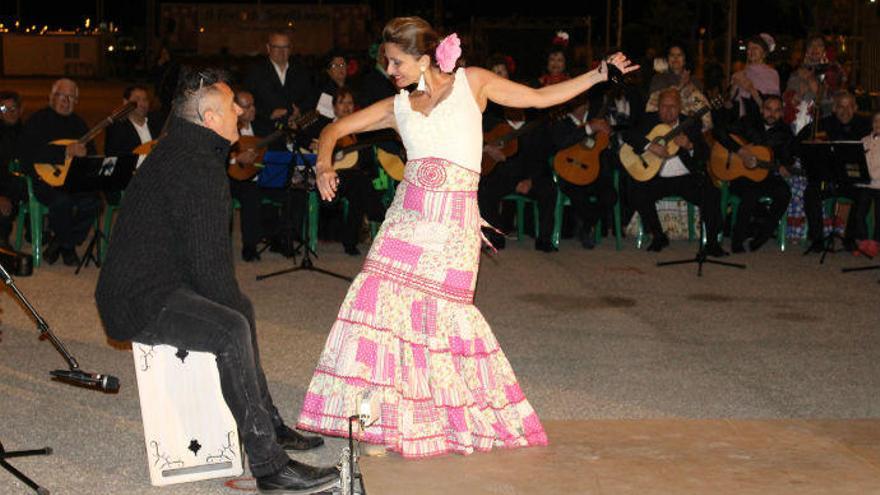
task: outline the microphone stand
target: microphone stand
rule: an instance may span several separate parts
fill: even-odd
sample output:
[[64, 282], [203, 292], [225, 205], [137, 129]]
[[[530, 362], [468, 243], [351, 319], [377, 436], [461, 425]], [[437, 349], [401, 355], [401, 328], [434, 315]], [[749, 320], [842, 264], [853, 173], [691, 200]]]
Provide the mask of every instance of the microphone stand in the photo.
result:
[[[62, 342], [53, 333], [46, 322], [17, 287], [12, 277], [0, 262], [0, 276], [18, 300], [28, 311], [36, 323], [40, 334], [40, 339], [49, 339], [52, 344], [67, 362], [70, 372], [81, 374], [82, 372], [77, 361], [68, 351]], [[0, 466], [13, 475], [40, 495], [49, 495], [49, 490], [37, 484], [23, 473], [9, 464], [6, 460], [11, 458], [41, 455], [49, 455], [53, 452], [49, 446], [41, 449], [17, 451], [6, 451], [0, 441]]]

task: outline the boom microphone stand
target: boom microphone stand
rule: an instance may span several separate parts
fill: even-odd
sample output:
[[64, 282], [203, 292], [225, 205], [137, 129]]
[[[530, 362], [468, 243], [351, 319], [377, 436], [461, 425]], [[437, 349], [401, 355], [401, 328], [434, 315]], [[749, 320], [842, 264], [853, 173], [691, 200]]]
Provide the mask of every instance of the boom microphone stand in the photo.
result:
[[[67, 350], [63, 344], [53, 333], [46, 322], [38, 313], [21, 291], [17, 288], [12, 277], [0, 263], [0, 276], [18, 300], [30, 314], [36, 323], [41, 338], [47, 338], [68, 364], [68, 370], [56, 370], [49, 373], [60, 381], [65, 381], [80, 386], [95, 388], [107, 392], [117, 392], [119, 387], [119, 381], [115, 376], [87, 373], [81, 370], [77, 361]], [[17, 451], [6, 451], [0, 441], [0, 466], [13, 475], [40, 495], [49, 495], [49, 490], [37, 484], [23, 473], [9, 464], [6, 460], [11, 458], [41, 455], [51, 455], [52, 449], [48, 447], [40, 449]]]

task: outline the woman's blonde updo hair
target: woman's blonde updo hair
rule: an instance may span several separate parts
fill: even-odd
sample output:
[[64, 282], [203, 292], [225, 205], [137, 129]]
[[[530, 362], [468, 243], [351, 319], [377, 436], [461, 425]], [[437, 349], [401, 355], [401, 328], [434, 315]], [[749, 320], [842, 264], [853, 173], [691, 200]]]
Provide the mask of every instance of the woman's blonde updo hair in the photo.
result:
[[404, 52], [417, 58], [427, 54], [433, 63], [436, 63], [434, 54], [440, 40], [438, 35], [428, 22], [419, 17], [398, 17], [388, 22], [383, 31], [383, 41], [387, 43], [393, 43], [399, 46]]

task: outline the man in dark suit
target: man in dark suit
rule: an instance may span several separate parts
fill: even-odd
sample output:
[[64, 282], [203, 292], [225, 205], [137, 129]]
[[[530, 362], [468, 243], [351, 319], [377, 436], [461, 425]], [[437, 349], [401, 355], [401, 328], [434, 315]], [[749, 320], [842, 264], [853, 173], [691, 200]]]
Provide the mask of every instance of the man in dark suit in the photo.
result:
[[80, 263], [75, 248], [85, 240], [101, 204], [99, 197], [93, 193], [70, 193], [60, 188], [53, 187], [36, 175], [34, 163], [64, 164], [65, 160], [96, 153], [94, 145], [75, 142], [63, 146], [51, 144], [56, 140], [69, 139], [77, 140], [89, 131], [84, 120], [73, 111], [78, 100], [78, 85], [73, 81], [62, 77], [53, 84], [49, 97], [49, 105], [31, 115], [25, 123], [20, 143], [22, 169], [34, 179], [33, 186], [37, 199], [49, 207], [49, 225], [54, 235], [43, 252], [43, 258], [50, 264], [55, 264], [60, 254], [66, 266], [76, 266]]
[[[858, 141], [871, 133], [872, 126], [869, 119], [858, 114], [858, 106], [853, 94], [843, 91], [834, 95], [833, 102], [833, 114], [824, 118], [819, 121], [819, 133], [825, 135], [829, 141]], [[815, 181], [808, 181], [804, 194], [804, 200], [805, 212], [808, 223], [808, 234], [810, 245], [807, 252], [820, 252], [824, 251], [823, 232], [823, 200], [831, 196], [832, 192], [837, 196], [854, 200], [856, 196], [856, 190], [852, 184], [840, 183], [835, 183], [833, 188], [827, 187], [822, 183]], [[855, 251], [854, 232], [851, 226], [855, 224], [853, 217], [854, 210], [849, 211], [844, 246], [847, 251]], [[808, 138], [808, 127], [801, 131], [798, 137], [802, 139]]]
[[307, 69], [301, 66], [295, 66], [290, 62], [291, 42], [289, 35], [283, 32], [272, 32], [269, 36], [266, 46], [268, 57], [250, 68], [245, 79], [245, 86], [254, 97], [256, 109], [256, 118], [254, 122], [254, 131], [256, 135], [270, 135], [278, 121], [290, 123], [304, 112], [315, 109], [317, 97], [313, 84], [313, 78]]
[[674, 127], [686, 119], [681, 113], [681, 100], [677, 89], [673, 88], [660, 93], [658, 112], [645, 113], [639, 124], [626, 135], [625, 141], [639, 153], [646, 151], [664, 159], [664, 163], [657, 176], [645, 182], [633, 181], [631, 187], [632, 200], [645, 227], [653, 239], [647, 250], [659, 252], [669, 244], [669, 239], [663, 232], [655, 204], [657, 200], [667, 196], [680, 196], [692, 203], [699, 205], [701, 217], [705, 223], [707, 241], [704, 251], [711, 256], [723, 256], [727, 254], [721, 247], [717, 239], [720, 222], [720, 192], [711, 182], [705, 173], [705, 164], [709, 154], [709, 148], [702, 135], [699, 125], [686, 126], [673, 140], [679, 147], [679, 151], [671, 156], [665, 147], [648, 141], [645, 136], [657, 125], [662, 123]]
[[794, 137], [789, 127], [782, 121], [783, 107], [781, 97], [774, 95], [764, 96], [759, 113], [753, 99], [744, 100], [746, 111], [745, 116], [728, 125], [723, 121], [716, 122], [714, 133], [717, 140], [731, 152], [739, 155], [747, 168], [757, 167], [757, 159], [748, 147], [743, 147], [732, 138], [731, 134], [738, 136], [750, 144], [769, 147], [773, 152], [773, 158], [780, 166], [778, 170], [773, 170], [762, 182], [755, 182], [743, 176], [730, 182], [730, 191], [741, 198], [736, 223], [733, 227], [731, 237], [731, 248], [734, 253], [740, 253], [745, 251], [743, 243], [748, 235], [747, 230], [752, 221], [761, 197], [768, 196], [772, 200], [768, 217], [758, 223], [758, 228], [749, 244], [749, 250], [754, 251], [760, 248], [771, 236], [780, 220], [787, 210], [791, 197], [791, 189], [782, 177], [790, 172], [785, 168], [793, 165], [792, 145]]
[[[148, 93], [145, 87], [139, 86], [128, 86], [123, 93], [123, 103], [134, 103], [136, 106], [126, 119], [119, 120], [106, 129], [105, 154], [109, 156], [115, 156], [132, 153], [134, 149], [142, 144], [158, 138], [162, 124], [161, 119], [149, 114], [150, 105]], [[144, 156], [139, 159], [138, 166], [143, 160]]]

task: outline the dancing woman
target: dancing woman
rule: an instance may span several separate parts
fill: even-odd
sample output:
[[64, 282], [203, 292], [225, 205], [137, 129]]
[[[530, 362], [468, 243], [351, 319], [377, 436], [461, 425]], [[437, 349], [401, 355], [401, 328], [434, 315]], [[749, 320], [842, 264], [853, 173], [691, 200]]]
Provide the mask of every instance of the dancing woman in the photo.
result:
[[508, 107], [547, 107], [564, 102], [607, 78], [609, 72], [624, 73], [637, 69], [621, 54], [616, 54], [597, 69], [567, 81], [537, 89], [514, 83], [480, 67], [454, 69], [461, 50], [455, 33], [441, 41], [429, 24], [418, 17], [395, 18], [384, 27], [383, 37], [388, 73], [399, 89], [418, 84], [413, 93], [404, 91], [327, 126], [320, 135], [317, 165], [317, 184], [324, 201], [334, 198], [339, 181], [332, 167], [332, 154], [337, 138], [353, 133], [394, 127], [401, 136], [409, 158], [404, 176], [362, 270], [349, 288], [307, 391], [297, 427], [334, 436], [348, 436], [348, 417], [356, 413], [360, 399], [369, 391], [381, 405], [380, 421], [367, 429], [362, 439], [409, 457], [426, 457], [453, 452], [465, 454], [489, 450], [495, 445], [509, 447], [547, 444], [542, 425], [520, 388], [509, 363], [484, 318], [473, 304], [481, 241], [477, 195], [482, 149], [481, 113], [489, 100]]

